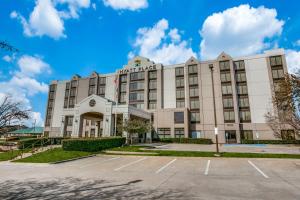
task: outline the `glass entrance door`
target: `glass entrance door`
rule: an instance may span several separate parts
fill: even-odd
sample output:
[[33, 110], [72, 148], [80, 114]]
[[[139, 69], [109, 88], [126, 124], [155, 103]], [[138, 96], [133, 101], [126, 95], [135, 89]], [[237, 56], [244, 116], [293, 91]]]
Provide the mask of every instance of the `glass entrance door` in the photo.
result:
[[225, 133], [226, 143], [237, 143], [236, 135], [236, 131], [234, 130], [229, 130], [231, 131], [226, 130]]

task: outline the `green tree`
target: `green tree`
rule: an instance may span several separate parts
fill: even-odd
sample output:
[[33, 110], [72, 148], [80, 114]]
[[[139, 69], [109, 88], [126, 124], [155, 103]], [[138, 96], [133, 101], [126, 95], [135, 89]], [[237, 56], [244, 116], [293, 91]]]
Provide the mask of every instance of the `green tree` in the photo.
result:
[[140, 119], [131, 119], [124, 121], [118, 128], [119, 130], [127, 132], [127, 143], [132, 144], [133, 136], [134, 134], [138, 134], [138, 135], [146, 133], [150, 131], [151, 129], [151, 125], [148, 121]]
[[13, 52], [18, 52], [19, 50], [7, 42], [5, 41], [0, 41], [0, 49], [2, 49]]

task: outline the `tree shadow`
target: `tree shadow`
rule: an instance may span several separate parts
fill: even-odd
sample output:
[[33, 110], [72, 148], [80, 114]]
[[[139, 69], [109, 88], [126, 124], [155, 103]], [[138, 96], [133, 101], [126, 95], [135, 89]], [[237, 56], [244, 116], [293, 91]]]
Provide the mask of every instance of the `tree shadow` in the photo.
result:
[[114, 183], [102, 180], [91, 180], [75, 178], [60, 178], [46, 181], [32, 179], [24, 181], [10, 180], [1, 183], [0, 195], [0, 199], [7, 200], [42, 199], [48, 200], [59, 199], [83, 199], [87, 200], [92, 199], [99, 199], [103, 200], [110, 199], [137, 199], [141, 200], [146, 199], [189, 199], [185, 196], [184, 198], [182, 191], [174, 190], [147, 190], [135, 185], [143, 180], [135, 180], [125, 183]]

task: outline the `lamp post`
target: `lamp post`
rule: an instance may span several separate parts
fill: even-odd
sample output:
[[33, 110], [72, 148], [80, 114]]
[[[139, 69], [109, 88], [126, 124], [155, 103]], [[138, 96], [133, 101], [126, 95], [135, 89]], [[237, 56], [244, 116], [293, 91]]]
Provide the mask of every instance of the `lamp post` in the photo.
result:
[[212, 86], [213, 100], [214, 116], [214, 128], [215, 126], [214, 130], [215, 134], [216, 146], [216, 151], [217, 155], [219, 154], [219, 150], [218, 137], [218, 129], [217, 125], [216, 110], [215, 95], [214, 84], [213, 69], [213, 67], [214, 69], [213, 64], [209, 64], [209, 66], [211, 73]]

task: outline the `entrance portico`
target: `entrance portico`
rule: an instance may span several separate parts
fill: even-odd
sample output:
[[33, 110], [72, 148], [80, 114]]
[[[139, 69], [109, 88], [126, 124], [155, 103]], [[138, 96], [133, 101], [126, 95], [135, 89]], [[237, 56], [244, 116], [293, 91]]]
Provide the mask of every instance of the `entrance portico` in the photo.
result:
[[[73, 116], [73, 120], [72, 133], [70, 136], [75, 138], [78, 137], [107, 137], [115, 135], [115, 124], [116, 115], [118, 116], [122, 115], [122, 120], [124, 121], [130, 119], [130, 117], [136, 117], [151, 121], [151, 114], [146, 111], [127, 105], [117, 105], [116, 103], [105, 98], [97, 95], [92, 95], [82, 100], [82, 101], [75, 105], [74, 110], [67, 115], [69, 116]], [[147, 132], [147, 138], [151, 138], [151, 134]], [[128, 135], [124, 132], [121, 134], [125, 137]], [[62, 116], [65, 118], [68, 116]]]

